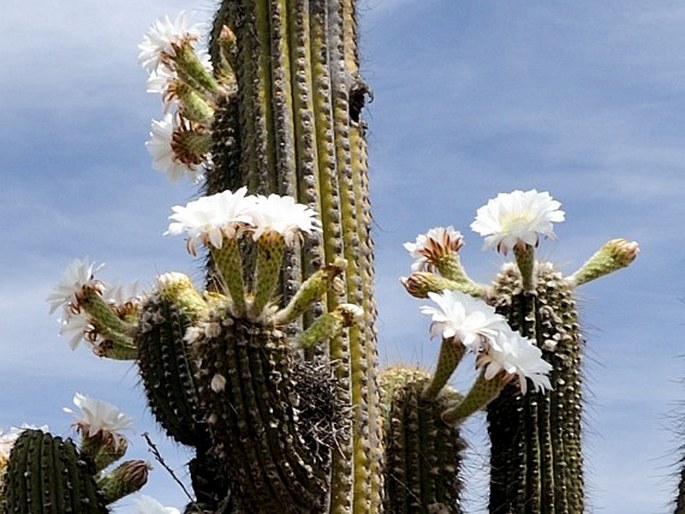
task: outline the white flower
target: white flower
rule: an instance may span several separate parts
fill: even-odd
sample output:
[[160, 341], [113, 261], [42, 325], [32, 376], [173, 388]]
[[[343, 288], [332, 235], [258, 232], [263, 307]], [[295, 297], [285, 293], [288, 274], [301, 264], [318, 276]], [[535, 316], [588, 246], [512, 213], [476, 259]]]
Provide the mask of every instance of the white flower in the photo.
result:
[[205, 244], [210, 244], [217, 248], [221, 248], [223, 244], [223, 237], [235, 237], [238, 225], [242, 223], [249, 223], [252, 219], [250, 215], [256, 199], [254, 196], [246, 196], [247, 190], [244, 186], [235, 192], [227, 191], [213, 195], [202, 197], [183, 206], [175, 206], [171, 209], [175, 212], [169, 218], [172, 222], [165, 234], [174, 235], [185, 233], [188, 237], [188, 250], [195, 255], [195, 244], [197, 240]]
[[144, 144], [153, 159], [153, 168], [159, 171], [166, 173], [167, 177], [173, 182], [177, 182], [182, 176], [186, 175], [194, 182], [198, 182], [202, 177], [202, 170], [201, 166], [188, 164], [181, 161], [176, 154], [172, 145], [175, 131], [179, 128], [177, 117], [168, 112], [162, 120], [152, 120], [151, 126], [150, 139]]
[[431, 271], [436, 261], [458, 251], [463, 245], [463, 238], [461, 232], [451, 226], [447, 227], [436, 227], [431, 229], [425, 234], [418, 235], [414, 243], [410, 242], [404, 243], [404, 247], [416, 261], [412, 265], [412, 271]]
[[138, 280], [130, 284], [126, 285], [115, 283], [107, 286], [102, 293], [103, 300], [108, 303], [114, 305], [121, 305], [130, 302], [138, 302], [141, 298], [138, 291], [139, 287]]
[[564, 212], [559, 210], [560, 202], [553, 200], [549, 193], [545, 192], [540, 193], [535, 189], [525, 192], [518, 190], [508, 193], [502, 193], [477, 210], [476, 218], [470, 227], [485, 238], [484, 249], [493, 248], [504, 254], [518, 244], [537, 245], [540, 235], [555, 238], [552, 223], [564, 221]]
[[295, 236], [301, 232], [309, 233], [321, 230], [321, 225], [314, 210], [302, 204], [297, 203], [293, 197], [272, 194], [267, 197], [259, 196], [252, 212], [253, 239], [256, 240], [266, 233], [275, 232], [283, 236], [287, 245], [291, 245], [294, 241]]
[[496, 313], [494, 308], [481, 301], [461, 292], [445, 290], [440, 294], [428, 293], [429, 298], [436, 303], [438, 307], [428, 306], [421, 306], [421, 312], [432, 317], [432, 322], [430, 328], [431, 337], [440, 336], [444, 339], [456, 338], [465, 346], [476, 352], [485, 342], [495, 340], [501, 331], [510, 330], [504, 317]]
[[490, 380], [502, 370], [511, 377], [518, 376], [520, 388], [524, 395], [527, 391], [527, 378], [531, 380], [536, 391], [551, 390], [551, 385], [547, 375], [552, 370], [552, 366], [542, 358], [542, 351], [528, 339], [522, 336], [516, 331], [511, 330], [507, 332], [502, 332], [495, 343], [478, 355], [478, 367], [485, 366], [485, 378]]
[[141, 65], [149, 72], [155, 70], [165, 59], [176, 55], [176, 49], [185, 43], [192, 43], [198, 40], [201, 34], [202, 23], [191, 24], [187, 12], [181, 11], [173, 21], [167, 16], [158, 20], [152, 25], [144, 36], [142, 43], [138, 45], [140, 52], [138, 59]]
[[142, 495], [135, 503], [135, 509], [134, 514], [181, 514], [178, 509], [171, 507], [165, 507], [160, 503], [151, 497]]
[[94, 278], [94, 274], [102, 268], [104, 264], [97, 266], [86, 258], [84, 260], [76, 259], [69, 264], [65, 270], [61, 279], [53, 291], [46, 300], [51, 304], [50, 314], [62, 306], [67, 312], [70, 305], [74, 307], [78, 305], [78, 294], [86, 287], [91, 287], [99, 291], [103, 288], [102, 283]]
[[178, 77], [177, 73], [165, 67], [159, 67], [159, 68], [152, 70], [148, 78], [146, 85], [146, 92], [156, 94], [166, 95], [168, 89], [171, 83], [173, 83]]
[[60, 321], [60, 335], [70, 338], [70, 349], [75, 350], [83, 339], [92, 346], [93, 342], [86, 337], [87, 334], [92, 332], [94, 328], [87, 313], [79, 312], [62, 318]]
[[[113, 405], [104, 401], [87, 397], [77, 392], [73, 398], [73, 402], [81, 411], [81, 415], [77, 417], [76, 424], [82, 432], [90, 437], [94, 436], [100, 432], [106, 432], [114, 434], [122, 430], [130, 428], [133, 424], [134, 420]], [[64, 408], [64, 412], [74, 413], [70, 408]]]

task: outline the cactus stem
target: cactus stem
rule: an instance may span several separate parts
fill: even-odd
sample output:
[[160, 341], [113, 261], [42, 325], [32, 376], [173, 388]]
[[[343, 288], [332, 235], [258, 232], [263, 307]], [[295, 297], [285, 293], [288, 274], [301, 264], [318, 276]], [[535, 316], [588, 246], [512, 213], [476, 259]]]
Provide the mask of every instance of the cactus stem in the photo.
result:
[[212, 259], [226, 292], [230, 295], [232, 302], [232, 308], [234, 315], [240, 316], [246, 312], [245, 293], [245, 288], [243, 280], [243, 272], [242, 259], [238, 241], [234, 238], [225, 238], [220, 249], [210, 246], [210, 250]]
[[491, 379], [485, 379], [485, 372], [481, 372], [477, 378], [470, 391], [455, 405], [445, 410], [442, 415], [443, 421], [448, 424], [454, 426], [460, 423], [466, 418], [480, 409], [484, 407], [497, 397], [508, 382], [508, 377], [502, 371]]
[[442, 341], [435, 373], [430, 381], [427, 385], [422, 394], [424, 398], [429, 399], [436, 398], [439, 393], [446, 384], [461, 360], [465, 352], [465, 346], [452, 338], [450, 339], [443, 339]]
[[308, 278], [302, 285], [286, 307], [275, 314], [273, 321], [275, 325], [281, 325], [286, 324], [294, 320], [305, 312], [307, 308], [319, 299], [335, 282], [336, 278], [342, 274], [347, 266], [347, 262], [343, 259], [336, 259], [335, 262], [320, 269]]
[[471, 281], [457, 281], [429, 272], [420, 272], [413, 272], [410, 276], [401, 278], [400, 281], [409, 294], [417, 298], [427, 298], [429, 293], [440, 293], [445, 290], [459, 291], [477, 298], [485, 297], [487, 291], [486, 287]]
[[533, 245], [522, 243], [517, 243], [513, 249], [517, 264], [520, 273], [524, 292], [534, 292], [536, 287], [535, 270], [535, 249]]

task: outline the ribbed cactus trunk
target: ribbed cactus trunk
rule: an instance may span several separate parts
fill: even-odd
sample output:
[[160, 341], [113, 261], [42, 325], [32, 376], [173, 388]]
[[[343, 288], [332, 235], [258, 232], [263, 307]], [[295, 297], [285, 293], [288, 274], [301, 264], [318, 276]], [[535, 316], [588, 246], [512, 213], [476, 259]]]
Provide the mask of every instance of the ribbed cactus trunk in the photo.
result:
[[579, 331], [575, 302], [572, 295], [572, 287], [549, 263], [538, 263], [536, 291], [530, 293], [522, 291], [519, 273], [514, 266], [507, 266], [498, 277], [490, 301], [508, 320], [511, 326], [533, 341], [542, 349], [544, 358], [554, 367], [549, 377], [553, 390], [545, 393], [529, 392], [522, 396], [517, 387], [510, 385], [488, 407], [487, 421], [491, 444], [491, 475], [489, 511], [493, 514], [529, 513], [534, 514], [582, 514], [584, 507], [583, 476], [581, 441], [582, 382], [581, 369], [581, 353], [583, 342]]
[[[212, 54], [216, 61], [222, 48], [235, 73], [235, 85], [221, 102], [215, 116], [213, 168], [208, 175], [207, 190], [209, 194], [246, 185], [251, 193], [288, 195], [320, 212], [324, 233], [287, 254], [282, 273], [282, 297], [287, 301], [308, 276], [337, 257], [346, 258], [345, 289], [341, 294], [330, 292], [317, 312], [308, 312], [304, 319], [305, 325], [320, 312], [331, 310], [343, 301], [360, 305], [364, 311], [364, 322], [331, 342], [328, 353], [351, 408], [352, 422], [333, 451], [330, 512], [378, 512], [381, 484], [381, 450], [378, 393], [376, 384], [377, 354], [374, 324], [376, 313], [373, 298], [373, 266], [365, 137], [360, 111], [367, 90], [359, 74], [356, 37], [355, 1], [348, 0], [246, 0], [223, 2], [216, 17], [212, 35]], [[221, 36], [224, 25], [235, 36], [232, 43]]]

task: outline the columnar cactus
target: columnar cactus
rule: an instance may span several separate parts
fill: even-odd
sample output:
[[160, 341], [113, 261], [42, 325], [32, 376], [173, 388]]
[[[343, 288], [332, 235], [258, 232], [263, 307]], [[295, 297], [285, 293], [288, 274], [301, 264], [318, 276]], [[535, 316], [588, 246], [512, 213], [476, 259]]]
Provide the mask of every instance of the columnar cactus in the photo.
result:
[[126, 438], [117, 431], [129, 428], [133, 420], [108, 403], [75, 394], [74, 403], [83, 411], [74, 425], [82, 438], [78, 447], [72, 441], [48, 433], [46, 427], [40, 429], [31, 427], [13, 430], [0, 438], [0, 512], [6, 513], [47, 514], [58, 514], [69, 512], [80, 514], [103, 514], [109, 512], [108, 506], [141, 489], [147, 481], [149, 468], [148, 462], [140, 460], [126, 460], [111, 468], [125, 456], [128, 445]]
[[[173, 209], [167, 234], [185, 236], [188, 252], [206, 251], [206, 288], [200, 292], [186, 275], [171, 272], [160, 275], [151, 294], [130, 296], [94, 277], [99, 268], [87, 261], [75, 261], [50, 299], [53, 311], [61, 306], [63, 332], [71, 334], [74, 347], [84, 338], [98, 356], [136, 361], [151, 411], [171, 438], [196, 450], [188, 467], [195, 497], [185, 513], [461, 513], [461, 422], [486, 405], [493, 446], [491, 512], [582, 512], [583, 502], [580, 442], [580, 376], [581, 344], [572, 295], [573, 288], [630, 263], [638, 246], [623, 240], [611, 241], [569, 278], [561, 276], [550, 264], [535, 261], [535, 248], [541, 236], [553, 236], [552, 223], [564, 220], [558, 204], [546, 193], [516, 191], [492, 201], [480, 211], [472, 227], [486, 237], [486, 245], [514, 254], [516, 263], [506, 265], [492, 286], [475, 283], [465, 272], [458, 255], [463, 236], [451, 227], [434, 229], [405, 246], [417, 260], [403, 284], [412, 295], [433, 300], [437, 306], [421, 307], [431, 319], [430, 335], [442, 341], [434, 373], [403, 367], [388, 368], [379, 378], [373, 292], [373, 260], [364, 123], [360, 115], [368, 90], [359, 73], [354, 0], [226, 0], [220, 5], [211, 30], [208, 54], [195, 48], [201, 32], [184, 14], [157, 22], [144, 37], [139, 60], [150, 73], [148, 90], [162, 93], [167, 115], [152, 125], [152, 138], [147, 144], [157, 168], [204, 183], [204, 197]], [[107, 506], [142, 486], [148, 465], [131, 460], [105, 471], [125, 454], [125, 441], [78, 422], [83, 441], [79, 450], [48, 434], [29, 431], [17, 442], [7, 465], [4, 512], [34, 512], [32, 505], [78, 513], [107, 512]], [[479, 374], [470, 390], [460, 394], [448, 386], [452, 374], [472, 354]], [[82, 456], [89, 474], [71, 472]], [[40, 486], [34, 472], [47, 470]], [[46, 451], [38, 455], [32, 448], [41, 443]], [[66, 472], [54, 464], [66, 461]], [[85, 489], [73, 493], [73, 482]]]
[[[566, 278], [550, 263], [536, 261], [534, 252], [541, 236], [553, 237], [552, 223], [562, 221], [565, 214], [557, 208], [561, 205], [547, 194], [532, 191], [501, 194], [479, 210], [471, 228], [485, 236], [485, 247], [492, 247], [505, 254], [512, 251], [516, 262], [506, 264], [490, 287], [471, 282], [463, 270], [456, 254], [461, 245], [461, 235], [452, 229], [434, 229], [406, 247], [417, 259], [416, 272], [403, 281], [408, 291], [418, 297], [429, 296], [440, 290], [457, 290], [482, 299], [494, 307], [514, 331], [533, 343], [550, 367], [549, 386], [526, 394], [525, 384], [502, 384], [503, 389], [488, 400], [487, 417], [491, 444], [489, 509], [491, 513], [508, 514], [514, 512], [539, 513], [575, 513], [584, 511], [584, 489], [581, 440], [582, 414], [582, 349], [584, 343], [580, 333], [573, 292], [576, 287], [628, 265], [634, 260], [639, 250], [636, 243], [620, 239], [609, 241], [577, 271]], [[520, 352], [517, 360], [522, 363], [530, 358]], [[452, 417], [449, 409], [442, 418], [449, 421]], [[442, 361], [450, 362], [456, 359], [448, 354]]]

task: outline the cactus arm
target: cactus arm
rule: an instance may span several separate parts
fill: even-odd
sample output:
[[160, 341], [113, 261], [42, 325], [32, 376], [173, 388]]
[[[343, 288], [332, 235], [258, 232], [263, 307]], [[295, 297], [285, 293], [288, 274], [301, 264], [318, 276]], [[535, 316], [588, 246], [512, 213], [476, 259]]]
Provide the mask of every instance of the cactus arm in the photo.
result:
[[77, 514], [105, 514], [109, 511], [97, 486], [88, 463], [79, 454], [72, 442], [38, 430], [26, 430], [20, 436], [13, 447], [6, 472], [4, 490], [4, 511], [19, 514], [34, 514], [38, 512], [45, 514], [60, 514], [66, 512]]

